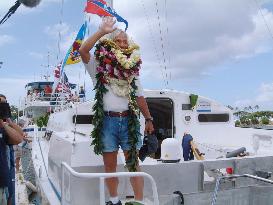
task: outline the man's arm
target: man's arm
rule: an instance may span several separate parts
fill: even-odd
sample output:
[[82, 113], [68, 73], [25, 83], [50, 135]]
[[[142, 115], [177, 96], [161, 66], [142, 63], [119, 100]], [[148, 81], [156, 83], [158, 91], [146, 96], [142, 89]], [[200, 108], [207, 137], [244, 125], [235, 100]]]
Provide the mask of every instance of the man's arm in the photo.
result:
[[149, 111], [147, 103], [144, 97], [142, 96], [138, 96], [136, 100], [139, 108], [145, 119], [145, 133], [153, 134], [152, 133], [154, 132], [153, 121], [151, 120], [152, 118]]
[[110, 17], [104, 17], [103, 20], [102, 24], [97, 32], [95, 33], [86, 40], [81, 46], [79, 50], [83, 63], [87, 64], [90, 60], [90, 51], [94, 46], [97, 41], [102, 37], [107, 34], [112, 32], [117, 29], [113, 27], [116, 21], [112, 20], [114, 19]]
[[10, 119], [7, 120], [7, 121], [9, 125], [10, 126], [22, 135], [24, 135], [24, 133], [21, 127], [15, 123]]
[[0, 120], [0, 123], [1, 127], [4, 127], [4, 129], [8, 136], [8, 142], [9, 144], [13, 144], [15, 145], [21, 143], [23, 139], [23, 135], [21, 134], [13, 128], [7, 123], [3, 122], [3, 120]]
[[89, 51], [93, 48], [96, 42], [103, 36], [105, 35], [99, 30], [100, 31], [98, 31], [93, 35], [88, 38], [81, 46], [79, 50], [80, 55], [81, 55], [82, 60], [86, 65], [90, 60], [90, 55]]

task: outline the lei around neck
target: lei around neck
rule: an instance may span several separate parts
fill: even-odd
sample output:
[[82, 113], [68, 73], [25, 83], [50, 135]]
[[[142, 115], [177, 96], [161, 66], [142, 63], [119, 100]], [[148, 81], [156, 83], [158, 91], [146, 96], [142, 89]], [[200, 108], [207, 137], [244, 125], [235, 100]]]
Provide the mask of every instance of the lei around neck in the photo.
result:
[[136, 100], [136, 93], [137, 87], [135, 82], [140, 70], [141, 61], [140, 56], [137, 52], [140, 48], [135, 44], [130, 45], [128, 49], [122, 49], [112, 41], [108, 39], [102, 39], [96, 46], [95, 53], [95, 58], [98, 63], [96, 78], [97, 81], [94, 90], [96, 91], [95, 98], [95, 103], [92, 109], [94, 113], [93, 120], [94, 129], [91, 134], [92, 140], [91, 146], [92, 144], [94, 147], [94, 152], [97, 154], [102, 154], [104, 145], [101, 140], [103, 125], [104, 114], [103, 105], [103, 95], [108, 92], [108, 90], [105, 85], [109, 85], [109, 86], [117, 96], [127, 97], [129, 102], [128, 105], [129, 112], [128, 129], [129, 137], [128, 142], [132, 148], [128, 152], [128, 158], [126, 161], [126, 165], [130, 171], [137, 171], [136, 168], [138, 164], [138, 158], [136, 146], [138, 140], [140, 123], [139, 123], [138, 116], [139, 112]]

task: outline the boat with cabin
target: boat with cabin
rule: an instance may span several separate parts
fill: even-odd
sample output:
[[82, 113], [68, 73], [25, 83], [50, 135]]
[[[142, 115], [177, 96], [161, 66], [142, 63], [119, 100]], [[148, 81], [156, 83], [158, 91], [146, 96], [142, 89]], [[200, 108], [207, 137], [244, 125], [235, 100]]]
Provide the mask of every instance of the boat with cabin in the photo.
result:
[[[125, 167], [125, 161], [121, 149], [118, 155], [118, 172], [112, 174], [104, 173], [102, 157], [94, 154], [90, 134], [93, 128], [92, 121], [93, 114], [91, 110], [93, 102], [89, 101], [56, 109], [50, 116], [46, 131], [38, 131], [38, 127], [34, 126], [34, 137], [32, 149], [32, 158], [35, 170], [37, 183], [40, 188], [43, 202], [51, 204], [97, 204], [103, 205], [108, 194], [104, 184], [105, 178], [116, 176], [120, 177], [119, 193], [124, 201], [128, 201], [133, 195], [129, 181], [129, 176], [143, 176], [145, 180], [145, 204], [182, 204], [182, 197], [185, 204], [212, 204], [212, 200], [218, 200], [220, 204], [267, 204], [272, 198], [270, 194], [272, 191], [271, 180], [273, 149], [272, 145], [273, 131], [267, 130], [235, 127], [231, 110], [215, 101], [205, 97], [198, 96], [195, 107], [191, 106], [190, 93], [171, 90], [145, 90], [145, 97], [154, 120], [155, 131], [159, 144], [159, 148], [156, 154], [145, 159], [140, 165], [142, 172], [129, 173]], [[183, 161], [182, 140], [185, 132], [192, 135], [195, 143], [201, 153], [205, 153], [204, 160]], [[162, 155], [163, 143], [167, 139], [174, 140], [180, 151], [175, 156], [179, 157], [180, 161], [169, 161], [173, 163], [164, 163], [164, 159], [169, 159], [165, 151]], [[228, 153], [242, 147], [246, 148], [247, 156], [242, 157], [226, 158]], [[142, 134], [144, 129], [144, 118], [140, 116]], [[262, 197], [259, 193], [265, 193]]]

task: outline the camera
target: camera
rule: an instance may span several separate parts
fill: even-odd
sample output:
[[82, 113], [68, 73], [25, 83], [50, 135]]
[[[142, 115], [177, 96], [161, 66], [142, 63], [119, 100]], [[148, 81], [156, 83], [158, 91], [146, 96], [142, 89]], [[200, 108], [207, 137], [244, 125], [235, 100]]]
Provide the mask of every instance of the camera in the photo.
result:
[[9, 104], [10, 103], [2, 102], [0, 104], [0, 119], [4, 119], [11, 118], [11, 112]]

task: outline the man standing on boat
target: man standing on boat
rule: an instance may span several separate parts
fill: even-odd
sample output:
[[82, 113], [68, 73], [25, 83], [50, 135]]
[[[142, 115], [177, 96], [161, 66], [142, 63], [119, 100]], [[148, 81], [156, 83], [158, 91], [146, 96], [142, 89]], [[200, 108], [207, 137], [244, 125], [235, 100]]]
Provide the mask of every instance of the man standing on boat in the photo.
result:
[[[140, 171], [138, 160], [138, 151], [141, 146], [141, 138], [139, 130], [140, 126], [138, 118], [139, 109], [145, 118], [145, 132], [152, 133], [154, 130], [151, 116], [145, 99], [143, 96], [143, 90], [139, 80], [139, 72], [141, 61], [140, 57], [136, 51], [140, 48], [137, 45], [129, 42], [128, 35], [123, 31], [114, 27], [115, 21], [110, 17], [105, 17], [98, 31], [91, 36], [84, 42], [79, 51], [83, 62], [93, 81], [96, 93], [95, 98], [95, 103], [93, 107], [94, 115], [93, 123], [95, 128], [92, 132], [92, 145], [94, 145], [94, 153], [103, 155], [105, 172], [116, 172], [118, 150], [120, 146], [124, 153], [127, 167], [130, 171]], [[110, 195], [110, 201], [105, 204], [109, 205], [121, 205], [117, 192], [118, 182], [118, 178], [108, 178], [106, 182]], [[143, 204], [143, 190], [144, 182], [142, 177], [134, 177], [130, 179], [135, 195], [135, 202], [130, 204]], [[89, 52], [95, 46], [94, 56], [91, 56]]]

